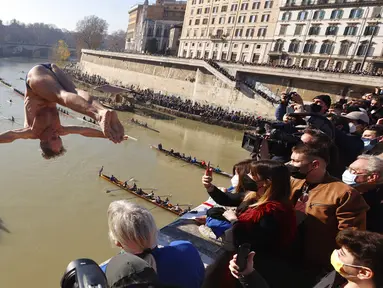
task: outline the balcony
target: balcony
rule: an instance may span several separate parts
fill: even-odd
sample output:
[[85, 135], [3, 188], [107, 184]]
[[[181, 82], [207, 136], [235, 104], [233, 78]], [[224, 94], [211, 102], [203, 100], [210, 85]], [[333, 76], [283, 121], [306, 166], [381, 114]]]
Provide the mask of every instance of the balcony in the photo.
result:
[[383, 0], [378, 0], [374, 1], [368, 0], [303, 0], [297, 3], [294, 1], [288, 1], [279, 9], [284, 10], [294, 10], [313, 9], [314, 6], [316, 10], [317, 9], [326, 8], [349, 7], [370, 6], [378, 6], [383, 5]]
[[228, 36], [227, 34], [223, 34], [221, 35], [210, 35], [210, 40], [214, 42], [226, 42]]

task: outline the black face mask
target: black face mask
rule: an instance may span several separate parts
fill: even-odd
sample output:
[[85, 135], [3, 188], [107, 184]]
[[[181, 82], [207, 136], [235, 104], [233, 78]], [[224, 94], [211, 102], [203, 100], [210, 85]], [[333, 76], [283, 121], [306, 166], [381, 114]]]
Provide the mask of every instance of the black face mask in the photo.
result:
[[243, 178], [243, 185], [244, 191], [252, 191], [256, 192], [258, 190], [258, 186], [256, 181], [255, 181], [246, 174]]
[[310, 104], [310, 112], [314, 113], [318, 113], [322, 110], [322, 106], [319, 105], [315, 103], [311, 103], [313, 104]]
[[292, 177], [298, 179], [306, 179], [307, 176], [310, 171], [311, 173], [311, 170], [305, 173], [300, 171], [302, 167], [297, 167], [290, 164], [286, 164], [286, 166], [290, 172]]

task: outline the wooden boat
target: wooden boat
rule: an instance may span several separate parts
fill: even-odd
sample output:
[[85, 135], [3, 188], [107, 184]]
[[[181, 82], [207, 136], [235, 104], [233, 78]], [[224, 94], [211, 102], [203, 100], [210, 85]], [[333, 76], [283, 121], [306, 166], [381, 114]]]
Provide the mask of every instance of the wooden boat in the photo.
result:
[[[158, 150], [158, 151], [175, 158], [181, 160], [190, 164], [198, 167], [204, 169], [208, 168], [200, 163], [202, 162], [191, 162], [187, 159], [181, 156], [176, 155], [168, 150], [161, 148], [163, 149], [159, 149], [158, 146], [159, 145], [150, 145], [151, 148]], [[209, 167], [212, 168], [214, 173], [227, 177], [231, 178], [234, 176], [224, 171], [217, 171], [215, 167], [211, 166]]]
[[108, 176], [104, 174], [100, 174], [99, 177], [117, 186], [123, 190], [127, 191], [133, 194], [138, 197], [147, 201], [170, 212], [179, 216], [180, 216], [188, 212], [190, 210], [182, 209], [178, 210], [180, 211], [175, 211], [174, 207], [176, 207], [174, 205], [170, 204], [167, 205], [156, 203], [154, 199], [150, 198], [147, 193], [143, 192], [143, 194], [141, 195], [132, 190], [128, 187], [124, 187], [124, 182], [118, 180], [114, 181], [111, 180]]
[[130, 122], [127, 123], [129, 123], [137, 125], [144, 128], [148, 129], [157, 133], [159, 133], [161, 132], [157, 130], [144, 124], [139, 122], [139, 121], [132, 119], [131, 118]]

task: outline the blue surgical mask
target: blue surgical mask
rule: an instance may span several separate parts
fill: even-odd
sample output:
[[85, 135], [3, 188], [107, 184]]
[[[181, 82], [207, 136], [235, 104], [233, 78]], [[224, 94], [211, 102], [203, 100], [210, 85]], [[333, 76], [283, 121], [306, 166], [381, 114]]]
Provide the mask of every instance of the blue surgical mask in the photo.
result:
[[346, 170], [345, 170], [342, 176], [342, 181], [346, 184], [350, 185], [351, 186], [355, 186], [357, 184], [355, 180], [358, 175], [354, 174], [352, 174], [348, 169]]
[[373, 139], [363, 138], [361, 138], [364, 143], [364, 152], [367, 151], [372, 150], [370, 149], [374, 148], [377, 143], [377, 138]]

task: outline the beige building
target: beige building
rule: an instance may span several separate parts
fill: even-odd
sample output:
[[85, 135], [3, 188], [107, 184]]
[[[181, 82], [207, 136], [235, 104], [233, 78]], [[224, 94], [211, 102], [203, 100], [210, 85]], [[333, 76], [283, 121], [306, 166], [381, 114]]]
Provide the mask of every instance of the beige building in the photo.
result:
[[[125, 49], [129, 51], [143, 52], [148, 39], [155, 36], [159, 42], [165, 42], [160, 39], [162, 38], [168, 38], [169, 28], [173, 25], [183, 21], [186, 7], [186, 1], [166, 0], [157, 0], [156, 4], [150, 5], [148, 4], [148, 0], [145, 0], [144, 4], [136, 5], [129, 10], [129, 18]], [[155, 32], [151, 32], [153, 28]]]
[[259, 63], [268, 61], [268, 52], [270, 51], [276, 23], [278, 19], [279, 7], [279, 1], [265, 0], [188, 0], [183, 27], [178, 56], [182, 57], [201, 58], [211, 58], [217, 60], [225, 60], [255, 62]]

